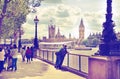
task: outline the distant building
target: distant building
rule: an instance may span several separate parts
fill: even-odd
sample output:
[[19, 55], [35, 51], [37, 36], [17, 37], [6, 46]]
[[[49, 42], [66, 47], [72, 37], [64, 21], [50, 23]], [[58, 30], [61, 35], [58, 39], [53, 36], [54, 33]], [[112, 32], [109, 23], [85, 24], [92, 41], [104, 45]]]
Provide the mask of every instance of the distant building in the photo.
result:
[[[102, 36], [102, 34], [100, 33], [94, 33], [89, 35], [85, 44], [87, 46], [95, 46], [99, 45], [102, 41], [101, 42]], [[120, 32], [118, 32], [119, 33], [116, 33], [117, 38], [120, 42]]]
[[[100, 41], [102, 37], [102, 34], [100, 33], [92, 33], [94, 34], [90, 34], [87, 39], [88, 39], [89, 42], [91, 42], [91, 40], [96, 39]], [[120, 40], [120, 32], [118, 32], [117, 34], [116, 32], [117, 39]]]
[[88, 39], [92, 39], [96, 38], [97, 39], [101, 39], [102, 35], [101, 33], [92, 33], [94, 34], [90, 34], [88, 37]]
[[53, 24], [51, 20], [50, 23], [48, 26], [48, 38], [51, 39], [55, 39], [55, 28], [56, 28], [54, 24]]
[[[47, 42], [60, 42], [73, 40], [71, 37], [71, 36], [68, 38], [65, 37], [65, 35], [63, 35], [62, 36], [59, 26], [57, 31], [56, 33], [56, 28], [55, 23], [54, 25], [52, 21], [51, 20], [48, 26], [48, 38], [45, 37], [44, 36], [42, 41]], [[70, 38], [72, 39], [69, 39]]]
[[100, 44], [102, 35], [100, 34], [102, 33], [94, 33], [92, 34], [91, 34], [88, 36], [86, 46], [94, 47]]
[[83, 21], [83, 20], [82, 18], [79, 26], [79, 37], [77, 43], [79, 46], [84, 39], [85, 29], [85, 27]]
[[[83, 19], [81, 19], [80, 24], [78, 29], [79, 31], [79, 38], [78, 39], [74, 38], [73, 39], [70, 32], [69, 34], [69, 38], [66, 38], [66, 36], [61, 34], [62, 33], [59, 27], [55, 27], [57, 26], [52, 22], [52, 19], [48, 25], [48, 38], [44, 37], [43, 37], [42, 41], [45, 42], [62, 42], [69, 41], [73, 41], [75, 44], [80, 45], [84, 39], [85, 29], [84, 22], [83, 24]], [[57, 30], [55, 29], [58, 28]]]
[[56, 35], [55, 38], [55, 39], [66, 40], [66, 37], [63, 35], [61, 35], [59, 27]]

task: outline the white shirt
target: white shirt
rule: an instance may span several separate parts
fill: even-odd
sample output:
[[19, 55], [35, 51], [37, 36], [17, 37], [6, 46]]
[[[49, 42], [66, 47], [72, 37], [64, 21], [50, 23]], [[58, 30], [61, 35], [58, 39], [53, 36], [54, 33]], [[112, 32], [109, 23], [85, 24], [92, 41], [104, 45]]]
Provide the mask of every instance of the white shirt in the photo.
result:
[[25, 49], [21, 49], [21, 55], [24, 56], [25, 56], [26, 50]]
[[11, 54], [12, 52], [12, 57], [14, 58], [18, 58], [18, 54], [17, 49], [12, 49]]
[[4, 61], [4, 57], [5, 53], [3, 49], [0, 53], [0, 61]]

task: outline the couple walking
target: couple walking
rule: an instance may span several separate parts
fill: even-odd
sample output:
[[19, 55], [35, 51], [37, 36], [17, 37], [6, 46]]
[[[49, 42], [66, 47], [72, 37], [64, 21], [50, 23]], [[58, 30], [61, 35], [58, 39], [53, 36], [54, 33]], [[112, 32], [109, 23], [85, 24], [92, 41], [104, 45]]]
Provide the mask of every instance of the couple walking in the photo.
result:
[[29, 47], [29, 45], [26, 50], [26, 46], [24, 46], [21, 51], [22, 59], [23, 63], [25, 61], [25, 57], [27, 59], [27, 63], [30, 63], [30, 61], [33, 61], [34, 48], [33, 46]]
[[16, 44], [14, 44], [14, 45], [10, 47], [8, 55], [8, 61], [7, 59], [8, 65], [7, 69], [8, 71], [11, 67], [11, 71], [14, 71], [12, 70], [16, 71], [17, 70], [17, 66], [18, 54], [18, 50]]
[[62, 65], [65, 55], [68, 53], [67, 49], [67, 45], [63, 45], [63, 46], [59, 51], [55, 53], [56, 55], [56, 59], [55, 68], [60, 69], [61, 69], [61, 65]]

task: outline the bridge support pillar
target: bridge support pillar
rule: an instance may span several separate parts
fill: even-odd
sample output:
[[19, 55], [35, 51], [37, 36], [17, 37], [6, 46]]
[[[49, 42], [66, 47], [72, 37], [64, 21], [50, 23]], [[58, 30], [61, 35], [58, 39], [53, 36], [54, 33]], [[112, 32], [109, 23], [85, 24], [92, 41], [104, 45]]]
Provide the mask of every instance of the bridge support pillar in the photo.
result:
[[89, 59], [89, 63], [88, 78], [86, 79], [120, 79], [120, 57], [118, 56], [91, 56]]

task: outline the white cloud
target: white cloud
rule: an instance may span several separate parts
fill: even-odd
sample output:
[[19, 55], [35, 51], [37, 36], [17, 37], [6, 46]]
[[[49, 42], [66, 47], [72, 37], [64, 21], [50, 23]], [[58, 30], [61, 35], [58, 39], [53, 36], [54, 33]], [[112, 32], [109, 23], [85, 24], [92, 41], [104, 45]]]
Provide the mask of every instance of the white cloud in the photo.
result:
[[62, 0], [46, 0], [43, 2], [50, 3], [62, 3]]
[[[35, 14], [31, 13], [28, 15], [26, 24], [25, 24], [22, 26], [26, 29], [25, 32], [27, 34], [23, 35], [23, 38], [27, 38], [26, 37], [28, 38], [28, 36], [26, 36], [29, 32], [29, 34], [32, 33], [30, 37], [29, 35], [29, 38], [34, 37], [34, 29], [33, 31], [34, 27], [34, 23], [33, 20], [37, 14], [39, 21], [38, 27], [39, 25], [38, 30], [38, 34], [39, 36], [37, 37], [47, 36], [48, 26], [50, 20], [53, 19], [56, 26], [60, 28], [62, 33], [63, 34], [68, 36], [70, 32], [71, 33], [72, 32], [72, 28], [76, 28], [79, 26], [74, 26], [74, 25], [77, 21], [78, 18], [80, 18], [80, 9], [75, 7], [71, 8], [72, 7], [62, 4], [58, 4], [56, 7], [54, 6], [35, 8], [37, 9], [37, 13]], [[67, 32], [65, 31], [68, 30]]]
[[[23, 25], [25, 29], [25, 35], [23, 35], [24, 38], [28, 38], [34, 37], [34, 24], [33, 20], [35, 17], [37, 15], [40, 21], [39, 20], [38, 34], [39, 36], [37, 37], [47, 36], [48, 26], [49, 20], [51, 20], [51, 18], [56, 25], [56, 26], [60, 28], [61, 32], [67, 36], [70, 34], [68, 33], [72, 33], [72, 36], [78, 37], [78, 28], [80, 23], [80, 19], [83, 18], [86, 30], [86, 37], [89, 33], [93, 32], [97, 32], [100, 31], [101, 33], [102, 29], [102, 25], [105, 20], [106, 8], [106, 1], [104, 0], [93, 0], [95, 1], [87, 0], [66, 0], [58, 2], [60, 4], [55, 4], [54, 3], [55, 0], [53, 0], [50, 2], [54, 4], [52, 4], [47, 3], [41, 3], [44, 4], [40, 7], [36, 8], [36, 9], [38, 12], [34, 14], [32, 13], [31, 13], [28, 15], [26, 24]], [[119, 9], [120, 5], [120, 0], [116, 0], [114, 1], [113, 2], [113, 20], [115, 21], [116, 25], [115, 30], [120, 31], [119, 27], [120, 23], [120, 13], [119, 15], [120, 11]]]

